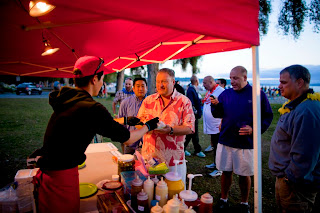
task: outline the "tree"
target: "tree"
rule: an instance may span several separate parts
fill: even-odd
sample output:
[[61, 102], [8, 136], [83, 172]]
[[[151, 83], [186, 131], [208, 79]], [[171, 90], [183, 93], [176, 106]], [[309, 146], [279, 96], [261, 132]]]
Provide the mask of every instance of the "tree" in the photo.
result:
[[145, 66], [141, 66], [139, 67], [131, 68], [130, 71], [131, 75], [135, 78], [136, 77], [145, 77], [146, 75], [146, 71]]
[[[309, 16], [309, 22], [314, 25], [314, 32], [319, 34], [320, 30], [320, 0], [311, 0], [309, 7], [304, 0], [282, 0], [282, 7], [279, 15], [278, 16], [278, 28], [282, 31], [284, 35], [293, 35], [294, 39], [298, 39], [303, 29], [305, 21]], [[262, 37], [268, 33], [269, 20], [269, 16], [271, 12], [272, 5], [270, 0], [259, 0], [259, 31]], [[177, 65], [181, 65], [183, 71], [185, 71], [189, 63], [192, 67], [192, 74], [196, 74], [199, 73], [198, 63], [202, 56], [197, 56], [190, 58], [178, 59], [173, 62], [174, 66]]]
[[259, 31], [262, 35], [266, 35], [268, 31], [269, 21], [269, 16], [271, 12], [271, 4], [270, 0], [259, 0], [259, 18], [258, 16], [259, 22]]
[[198, 63], [202, 58], [202, 56], [197, 56], [193, 57], [180, 59], [175, 60], [173, 63], [174, 66], [179, 65], [181, 65], [183, 71], [186, 71], [187, 66], [189, 63], [192, 67], [192, 74], [196, 74], [200, 72], [200, 71], [197, 65], [198, 65]]
[[310, 23], [314, 23], [314, 32], [319, 33], [320, 31], [320, 0], [313, 0], [310, 5], [309, 8], [309, 19]]
[[305, 21], [307, 20], [307, 17], [309, 17], [309, 22], [314, 25], [314, 32], [319, 34], [320, 30], [320, 0], [311, 0], [308, 6], [304, 0], [284, 0], [283, 3], [282, 8], [278, 17], [278, 25], [281, 31], [286, 35], [292, 35], [295, 39], [299, 39], [300, 34], [303, 30]]
[[284, 2], [278, 18], [278, 22], [279, 28], [283, 31], [284, 35], [288, 35], [289, 34], [293, 35], [294, 39], [299, 38], [300, 34], [303, 30], [304, 23], [307, 13], [307, 9], [305, 1], [301, 0], [285, 0]]
[[152, 94], [155, 93], [156, 85], [156, 76], [159, 70], [159, 64], [157, 63], [153, 63], [155, 64], [149, 64], [147, 65], [148, 79], [147, 78], [148, 86], [148, 94]]
[[117, 79], [117, 72], [113, 72], [115, 73], [110, 73], [104, 76], [104, 82], [108, 83], [115, 82]]
[[117, 81], [116, 88], [116, 92], [123, 89], [124, 75], [124, 70], [123, 70], [119, 72], [117, 72]]

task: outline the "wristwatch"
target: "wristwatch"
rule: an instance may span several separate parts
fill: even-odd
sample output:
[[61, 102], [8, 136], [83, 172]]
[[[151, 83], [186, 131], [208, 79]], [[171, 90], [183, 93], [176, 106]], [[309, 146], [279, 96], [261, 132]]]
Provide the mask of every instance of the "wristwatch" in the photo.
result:
[[169, 135], [173, 135], [173, 128], [171, 126], [170, 129]]

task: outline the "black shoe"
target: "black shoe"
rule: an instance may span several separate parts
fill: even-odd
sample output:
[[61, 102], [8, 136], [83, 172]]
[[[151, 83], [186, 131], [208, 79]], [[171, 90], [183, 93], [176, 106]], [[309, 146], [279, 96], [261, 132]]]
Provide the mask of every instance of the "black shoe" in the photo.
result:
[[215, 205], [216, 212], [221, 213], [227, 213], [229, 209], [229, 203], [222, 200], [219, 200], [216, 206]]
[[237, 209], [239, 209], [239, 212], [242, 213], [250, 213], [250, 206], [245, 204], [239, 204], [238, 206], [237, 204]]

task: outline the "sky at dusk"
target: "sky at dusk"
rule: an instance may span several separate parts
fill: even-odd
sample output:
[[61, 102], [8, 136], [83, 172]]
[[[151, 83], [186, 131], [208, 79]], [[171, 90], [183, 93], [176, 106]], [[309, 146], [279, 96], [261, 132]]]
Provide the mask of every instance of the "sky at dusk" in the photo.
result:
[[[320, 47], [320, 34], [314, 33], [308, 19], [305, 23], [304, 31], [300, 35], [299, 39], [295, 40], [292, 35], [285, 36], [278, 32], [277, 25], [277, 16], [279, 13], [280, 9], [279, 1], [272, 1], [273, 5], [271, 15], [269, 19], [269, 29], [267, 35], [260, 37], [259, 56], [260, 73], [266, 72], [269, 69], [279, 69], [279, 71], [284, 68], [293, 64], [310, 65], [320, 65], [319, 55]], [[231, 69], [236, 66], [241, 65], [247, 68], [250, 74], [252, 67], [252, 49], [245, 49], [241, 50], [219, 53], [205, 55], [199, 65], [200, 71], [197, 77], [202, 78], [208, 75], [211, 75], [216, 78], [221, 77], [227, 78]], [[173, 61], [169, 61], [159, 66], [163, 68], [164, 67], [173, 68], [176, 72], [176, 77], [191, 77], [191, 67], [188, 67], [186, 72], [182, 71], [181, 66], [177, 66], [173, 67]], [[306, 0], [307, 4], [311, 1]]]

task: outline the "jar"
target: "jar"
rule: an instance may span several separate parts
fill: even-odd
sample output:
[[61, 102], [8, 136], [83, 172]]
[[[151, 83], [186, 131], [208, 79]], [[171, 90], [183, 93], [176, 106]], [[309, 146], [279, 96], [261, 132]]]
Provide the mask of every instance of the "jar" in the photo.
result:
[[121, 156], [120, 156], [118, 160], [118, 174], [120, 177], [120, 173], [124, 171], [135, 171], [135, 163], [134, 156], [132, 155], [126, 154]]

